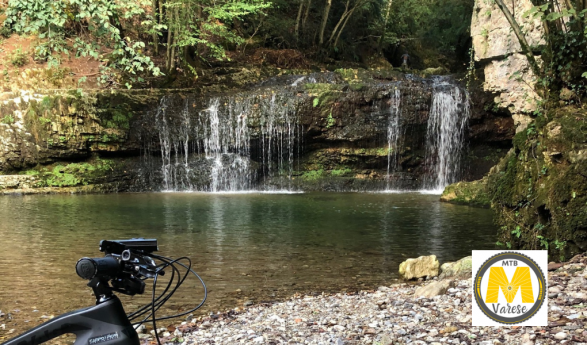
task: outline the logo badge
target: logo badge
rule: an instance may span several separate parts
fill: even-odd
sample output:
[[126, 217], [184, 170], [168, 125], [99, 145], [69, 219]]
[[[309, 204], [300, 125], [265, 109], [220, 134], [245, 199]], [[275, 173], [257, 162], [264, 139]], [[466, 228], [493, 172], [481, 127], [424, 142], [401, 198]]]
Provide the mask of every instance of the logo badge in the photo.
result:
[[546, 276], [548, 255], [546, 251], [473, 251], [472, 261], [473, 275], [473, 313], [472, 318], [473, 326], [491, 326], [510, 325], [533, 326], [547, 326], [547, 280]]

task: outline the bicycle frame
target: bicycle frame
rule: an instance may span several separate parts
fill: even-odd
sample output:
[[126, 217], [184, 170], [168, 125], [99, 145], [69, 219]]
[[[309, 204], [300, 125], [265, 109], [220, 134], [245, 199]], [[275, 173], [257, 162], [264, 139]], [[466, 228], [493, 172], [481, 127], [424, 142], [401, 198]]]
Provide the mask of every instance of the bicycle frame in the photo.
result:
[[107, 300], [102, 301], [95, 306], [81, 309], [63, 314], [44, 323], [0, 345], [37, 345], [45, 342], [64, 334], [72, 333], [76, 335], [75, 345], [139, 345], [140, 343], [137, 333], [128, 318], [119, 299], [112, 294]]

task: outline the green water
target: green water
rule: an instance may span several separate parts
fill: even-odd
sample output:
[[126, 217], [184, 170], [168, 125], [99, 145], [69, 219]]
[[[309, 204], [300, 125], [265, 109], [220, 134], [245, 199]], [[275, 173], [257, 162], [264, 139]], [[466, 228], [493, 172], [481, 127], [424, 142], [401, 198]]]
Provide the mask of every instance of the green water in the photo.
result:
[[[133, 237], [158, 238], [160, 245], [160, 254], [170, 256], [189, 256], [211, 291], [204, 310], [210, 312], [238, 306], [249, 300], [259, 302], [286, 297], [298, 292], [355, 290], [371, 288], [390, 283], [396, 278], [399, 263], [409, 257], [436, 254], [442, 263], [469, 255], [472, 249], [492, 249], [496, 231], [489, 210], [440, 203], [437, 196], [412, 194], [322, 193], [290, 194], [232, 194], [155, 193], [143, 194], [22, 196], [0, 197], [0, 310], [21, 310], [14, 313], [17, 330], [40, 323], [40, 314], [56, 315], [70, 309], [91, 305], [93, 301], [90, 291], [75, 273], [74, 264], [82, 256], [100, 256], [97, 245], [101, 239], [121, 239]], [[186, 310], [202, 296], [193, 279], [166, 311]], [[127, 311], [146, 300], [139, 298], [125, 298]]]

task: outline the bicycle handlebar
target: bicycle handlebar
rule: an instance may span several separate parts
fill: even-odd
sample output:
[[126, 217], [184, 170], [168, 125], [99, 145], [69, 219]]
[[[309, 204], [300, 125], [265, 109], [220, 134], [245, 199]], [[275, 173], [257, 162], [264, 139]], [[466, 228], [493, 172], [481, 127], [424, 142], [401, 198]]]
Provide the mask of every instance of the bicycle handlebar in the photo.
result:
[[79, 259], [76, 265], [76, 272], [81, 278], [85, 279], [90, 280], [97, 276], [114, 277], [118, 276], [122, 270], [122, 266], [119, 260], [112, 256], [106, 256], [102, 258], [90, 258], [86, 257]]

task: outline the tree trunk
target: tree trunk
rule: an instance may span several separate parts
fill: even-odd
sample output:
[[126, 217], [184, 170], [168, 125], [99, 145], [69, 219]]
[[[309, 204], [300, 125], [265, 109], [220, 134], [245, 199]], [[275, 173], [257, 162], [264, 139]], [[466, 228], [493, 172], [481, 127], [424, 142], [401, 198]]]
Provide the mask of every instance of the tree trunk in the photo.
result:
[[305, 1], [306, 0], [300, 0], [300, 3], [297, 16], [295, 27], [295, 37], [297, 41], [299, 38], [299, 32], [300, 24], [302, 16], [303, 8]]
[[332, 4], [332, 0], [326, 0], [326, 4], [324, 9], [322, 21], [319, 33], [319, 45], [323, 45], [324, 43], [324, 34], [329, 15], [330, 9]]
[[504, 4], [503, 0], [494, 0], [508, 21], [518, 39], [518, 40], [532, 70], [536, 77], [539, 78], [542, 76], [541, 70], [525, 37], [520, 27], [505, 4]]
[[311, 6], [312, 0], [307, 0], [307, 3], [304, 15], [302, 22], [302, 31], [305, 32], [306, 30], [306, 24], [309, 17], [309, 13]]
[[381, 53], [382, 47], [386, 34], [387, 25], [389, 20], [391, 5], [392, 7], [393, 0], [388, 0], [384, 22], [383, 29], [381, 36], [378, 43], [378, 49], [379, 53]]
[[[155, 24], [159, 24], [158, 13], [158, 0], [152, 0], [152, 5], [153, 19]], [[159, 54], [159, 42], [158, 35], [157, 31], [154, 31], [152, 35], [154, 48], [154, 54], [157, 55]]]
[[173, 26], [174, 28], [173, 21], [173, 15], [169, 9], [166, 11], [167, 21], [167, 49], [166, 54], [167, 60], [166, 67], [169, 73], [170, 70], [171, 72], [171, 66], [173, 46], [173, 41], [172, 43], [173, 35]]
[[347, 16], [345, 20], [345, 21], [340, 29], [334, 42], [334, 47], [336, 47], [338, 43], [340, 36], [348, 22], [349, 18], [350, 18], [357, 7], [354, 7], [351, 11]]
[[171, 57], [170, 70], [174, 70], [176, 66], [176, 60], [175, 62], [177, 48], [176, 43], [179, 30], [179, 10], [177, 6], [175, 9], [175, 26], [174, 24], [175, 31], [173, 37], [173, 43], [171, 53]]
[[339, 20], [333, 30], [328, 41], [330, 43], [331, 43], [335, 36], [339, 28], [342, 24], [346, 18], [349, 13], [349, 8], [350, 0], [347, 0], [345, 7], [345, 9]]

